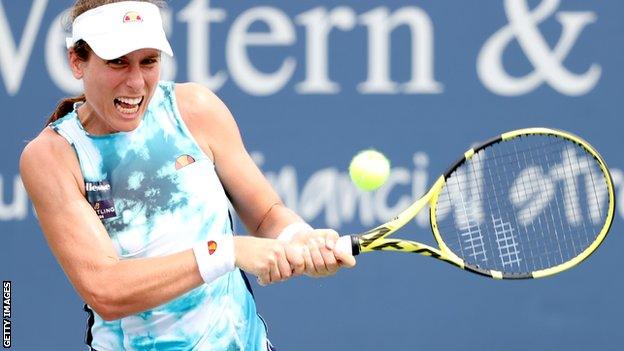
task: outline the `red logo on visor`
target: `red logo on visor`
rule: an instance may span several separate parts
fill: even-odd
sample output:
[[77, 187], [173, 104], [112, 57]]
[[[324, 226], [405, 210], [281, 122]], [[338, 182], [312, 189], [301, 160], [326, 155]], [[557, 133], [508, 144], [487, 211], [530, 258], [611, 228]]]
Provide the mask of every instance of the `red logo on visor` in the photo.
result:
[[141, 16], [138, 12], [132, 11], [125, 14], [123, 20], [124, 23], [137, 22], [142, 22], [143, 20]]

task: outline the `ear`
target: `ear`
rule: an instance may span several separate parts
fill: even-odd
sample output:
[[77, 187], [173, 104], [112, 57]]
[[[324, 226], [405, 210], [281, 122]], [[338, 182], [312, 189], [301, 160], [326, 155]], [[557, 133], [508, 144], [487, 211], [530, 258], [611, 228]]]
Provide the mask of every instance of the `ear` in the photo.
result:
[[85, 61], [81, 60], [73, 49], [69, 49], [68, 54], [68, 60], [70, 68], [75, 79], [82, 79], [84, 71], [84, 66], [86, 63]]

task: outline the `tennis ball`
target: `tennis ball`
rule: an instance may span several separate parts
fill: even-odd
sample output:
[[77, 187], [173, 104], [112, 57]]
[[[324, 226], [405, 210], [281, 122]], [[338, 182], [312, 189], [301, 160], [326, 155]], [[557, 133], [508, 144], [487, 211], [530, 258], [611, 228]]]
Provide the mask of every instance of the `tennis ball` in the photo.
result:
[[349, 175], [354, 184], [359, 188], [366, 191], [371, 191], [376, 189], [385, 183], [390, 173], [390, 164], [387, 158], [381, 153], [375, 150], [369, 149], [359, 152], [352, 160], [349, 167]]

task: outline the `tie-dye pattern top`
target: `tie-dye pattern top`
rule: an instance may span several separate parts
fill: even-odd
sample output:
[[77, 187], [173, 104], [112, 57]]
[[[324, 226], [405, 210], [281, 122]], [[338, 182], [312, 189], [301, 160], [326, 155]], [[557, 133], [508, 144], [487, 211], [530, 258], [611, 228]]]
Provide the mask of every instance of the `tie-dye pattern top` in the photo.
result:
[[[209, 240], [211, 236], [225, 234], [232, 235], [227, 199], [212, 162], [200, 148], [181, 119], [176, 103], [173, 82], [160, 82], [138, 129], [130, 132], [122, 132], [101, 136], [91, 135], [84, 130], [75, 111], [54, 122], [51, 127], [71, 144], [77, 154], [84, 179], [87, 198], [102, 221], [121, 259], [145, 258], [170, 254], [191, 248], [195, 242]], [[257, 314], [253, 298], [238, 268], [209, 284], [205, 284], [167, 303], [150, 310], [113, 321], [105, 321], [86, 305], [85, 309], [90, 313], [87, 342], [92, 348], [100, 351], [141, 350], [268, 350], [265, 325]]]

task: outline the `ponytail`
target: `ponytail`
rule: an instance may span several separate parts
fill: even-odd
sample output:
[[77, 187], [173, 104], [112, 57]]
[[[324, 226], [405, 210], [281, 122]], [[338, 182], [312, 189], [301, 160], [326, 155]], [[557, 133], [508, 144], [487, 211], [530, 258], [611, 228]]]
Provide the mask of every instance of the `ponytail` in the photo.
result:
[[85, 94], [81, 94], [80, 96], [66, 98], [60, 101], [57, 106], [55, 110], [52, 114], [47, 120], [46, 125], [48, 125], [69, 113], [74, 110], [74, 104], [78, 102], [86, 102]]
[[[52, 114], [47, 120], [46, 125], [48, 125], [53, 122], [64, 116], [73, 110], [75, 102], [85, 102], [86, 98], [84, 94], [81, 95], [64, 99], [59, 102], [55, 110]], [[69, 50], [73, 50], [80, 60], [86, 62], [89, 58], [92, 51], [89, 45], [84, 40], [80, 40], [74, 44], [74, 46]]]

